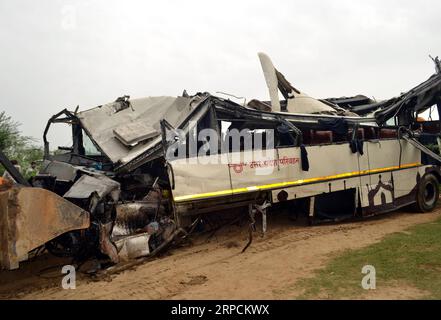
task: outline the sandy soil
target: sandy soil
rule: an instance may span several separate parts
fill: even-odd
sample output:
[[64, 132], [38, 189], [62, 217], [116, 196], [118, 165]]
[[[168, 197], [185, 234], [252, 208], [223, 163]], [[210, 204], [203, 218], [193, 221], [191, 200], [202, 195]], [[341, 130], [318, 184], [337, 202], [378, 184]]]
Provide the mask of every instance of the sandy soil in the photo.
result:
[[[312, 276], [314, 270], [323, 266], [334, 255], [342, 250], [359, 248], [380, 241], [385, 235], [402, 231], [411, 226], [435, 220], [439, 215], [441, 208], [434, 212], [427, 214], [418, 214], [403, 212], [391, 213], [372, 219], [341, 224], [323, 225], [310, 227], [302, 223], [295, 223], [282, 216], [269, 217], [267, 234], [262, 238], [257, 232], [252, 244], [244, 254], [240, 253], [248, 240], [247, 226], [232, 226], [222, 229], [210, 238], [208, 234], [201, 234], [193, 239], [193, 245], [174, 249], [165, 256], [143, 264], [131, 269], [96, 280], [82, 274], [78, 276], [76, 290], [62, 290], [61, 285], [61, 265], [68, 262], [62, 259], [55, 259], [45, 255], [33, 261], [23, 263], [20, 271], [0, 271], [0, 298], [5, 299], [172, 299], [289, 299], [294, 298], [300, 294], [295, 287], [295, 283], [298, 279]], [[395, 286], [381, 292], [377, 291], [364, 298], [379, 299], [392, 299], [407, 298], [402, 292], [415, 292]], [[55, 268], [44, 270], [50, 264], [59, 266]]]

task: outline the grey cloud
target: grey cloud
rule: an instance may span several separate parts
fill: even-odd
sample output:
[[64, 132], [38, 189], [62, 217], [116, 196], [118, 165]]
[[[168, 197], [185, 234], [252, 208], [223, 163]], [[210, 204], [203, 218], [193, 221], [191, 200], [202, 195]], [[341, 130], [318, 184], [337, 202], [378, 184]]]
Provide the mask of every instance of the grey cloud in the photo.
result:
[[[381, 98], [393, 96], [427, 78], [434, 71], [427, 54], [441, 54], [440, 21], [441, 2], [437, 1], [316, 1], [226, 1], [218, 2], [196, 1], [87, 1], [11, 0], [0, 2], [0, 40], [2, 44], [0, 55], [0, 108], [23, 123], [23, 132], [40, 139], [45, 123], [49, 116], [66, 107], [73, 109], [78, 104], [83, 109], [110, 101], [124, 94], [139, 97], [150, 95], [179, 95], [185, 87], [191, 94], [197, 91], [222, 91], [248, 97], [268, 98], [256, 53], [260, 51], [268, 52], [277, 66], [293, 84], [312, 95], [319, 97], [346, 95], [362, 93]], [[68, 138], [56, 130], [56, 143], [62, 144]]]

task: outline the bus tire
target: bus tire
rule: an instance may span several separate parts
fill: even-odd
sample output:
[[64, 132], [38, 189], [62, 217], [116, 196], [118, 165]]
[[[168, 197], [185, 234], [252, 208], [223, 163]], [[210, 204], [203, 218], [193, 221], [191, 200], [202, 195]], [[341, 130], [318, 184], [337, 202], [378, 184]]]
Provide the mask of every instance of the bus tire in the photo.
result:
[[439, 184], [438, 180], [434, 175], [429, 173], [424, 176], [420, 181], [418, 185], [416, 199], [415, 208], [417, 212], [423, 213], [432, 211], [436, 207], [439, 196]]

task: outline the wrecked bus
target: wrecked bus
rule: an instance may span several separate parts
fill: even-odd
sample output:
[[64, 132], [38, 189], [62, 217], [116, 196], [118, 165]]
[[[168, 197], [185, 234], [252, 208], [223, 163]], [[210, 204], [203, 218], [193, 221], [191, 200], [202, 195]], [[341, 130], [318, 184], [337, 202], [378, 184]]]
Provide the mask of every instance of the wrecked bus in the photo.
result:
[[[86, 214], [91, 224], [71, 231], [46, 240], [46, 248], [55, 255], [87, 257], [100, 254], [114, 262], [155, 254], [179, 236], [185, 236], [202, 222], [200, 216], [221, 214], [238, 208], [247, 212], [253, 222], [256, 214], [262, 216], [262, 227], [266, 229], [266, 214], [288, 204], [291, 211], [307, 216], [310, 223], [341, 220], [354, 217], [366, 217], [411, 205], [421, 212], [430, 211], [438, 204], [440, 173], [439, 139], [441, 131], [439, 121], [421, 121], [420, 113], [441, 107], [441, 84], [440, 63], [436, 59], [437, 73], [415, 88], [387, 101], [376, 102], [364, 96], [345, 98], [315, 99], [298, 90], [274, 67], [269, 57], [261, 52], [259, 55], [271, 101], [252, 100], [242, 105], [228, 99], [201, 92], [190, 97], [185, 91], [180, 97], [152, 97], [137, 99], [123, 96], [110, 103], [84, 111], [64, 109], [49, 120], [44, 133], [45, 157], [42, 170], [32, 181], [33, 189], [44, 189], [78, 208], [76, 213], [65, 211], [66, 215]], [[57, 154], [51, 154], [47, 133], [56, 122], [70, 126], [73, 138], [71, 147], [59, 147]], [[50, 228], [42, 223], [38, 228]]]

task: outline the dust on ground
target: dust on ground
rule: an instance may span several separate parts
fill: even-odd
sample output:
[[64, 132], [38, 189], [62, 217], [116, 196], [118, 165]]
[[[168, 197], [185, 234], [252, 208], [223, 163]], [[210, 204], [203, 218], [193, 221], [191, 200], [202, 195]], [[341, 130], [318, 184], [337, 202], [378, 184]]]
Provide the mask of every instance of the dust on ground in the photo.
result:
[[[426, 214], [409, 213], [404, 211], [382, 215], [375, 218], [339, 224], [308, 226], [302, 222], [294, 222], [282, 215], [268, 217], [268, 233], [263, 237], [255, 233], [253, 242], [244, 254], [240, 252], [248, 240], [248, 230], [246, 225], [234, 225], [223, 228], [214, 234], [201, 234], [194, 237], [192, 245], [174, 249], [161, 257], [122, 272], [97, 279], [77, 272], [76, 290], [61, 289], [61, 266], [70, 262], [66, 259], [58, 259], [45, 254], [32, 261], [22, 263], [18, 271], [0, 271], [0, 299], [294, 299], [301, 293], [296, 291], [295, 282], [300, 279], [313, 276], [315, 270], [324, 266], [331, 257], [343, 250], [360, 248], [379, 241], [386, 235], [396, 232], [402, 232], [407, 228], [414, 225], [433, 221], [440, 216], [441, 208]], [[385, 288], [369, 294], [368, 299], [395, 299], [406, 298], [404, 287], [398, 285], [391, 288]]]

